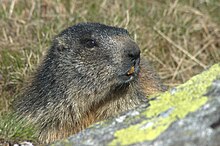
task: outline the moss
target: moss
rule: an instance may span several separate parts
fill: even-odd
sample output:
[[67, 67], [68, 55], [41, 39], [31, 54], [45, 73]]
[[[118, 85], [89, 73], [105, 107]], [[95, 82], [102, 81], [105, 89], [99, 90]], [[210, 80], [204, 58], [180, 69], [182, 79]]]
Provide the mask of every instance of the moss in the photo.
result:
[[194, 77], [188, 81], [184, 84], [178, 87], [172, 91], [168, 91], [157, 98], [157, 99], [150, 102], [151, 106], [142, 113], [142, 114], [148, 119], [141, 123], [136, 125], [132, 125], [127, 128], [116, 131], [114, 135], [116, 138], [108, 145], [127, 145], [145, 141], [150, 141], [155, 139], [170, 126], [170, 124], [178, 120], [184, 118], [188, 114], [195, 111], [205, 104], [208, 98], [204, 96], [208, 87], [212, 84], [212, 82], [220, 73], [220, 68], [219, 64], [216, 64], [207, 71], [206, 71], [201, 74]]

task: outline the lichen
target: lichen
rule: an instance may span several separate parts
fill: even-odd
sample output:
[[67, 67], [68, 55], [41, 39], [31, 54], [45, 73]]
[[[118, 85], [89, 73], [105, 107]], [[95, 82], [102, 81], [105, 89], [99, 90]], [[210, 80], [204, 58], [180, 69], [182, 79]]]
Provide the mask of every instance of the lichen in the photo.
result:
[[149, 141], [156, 139], [159, 135], [163, 132], [174, 122], [185, 117], [188, 114], [195, 111], [205, 104], [209, 97], [204, 96], [208, 87], [212, 84], [213, 80], [217, 78], [220, 73], [220, 68], [219, 64], [213, 66], [208, 70], [194, 77], [188, 81], [184, 84], [177, 87], [175, 91], [168, 91], [162, 94], [155, 100], [150, 101], [151, 106], [142, 113], [140, 114], [145, 116], [147, 120], [141, 123], [134, 125], [132, 125], [127, 128], [119, 130], [114, 133], [115, 139], [108, 145], [128, 145], [133, 144], [138, 142]]

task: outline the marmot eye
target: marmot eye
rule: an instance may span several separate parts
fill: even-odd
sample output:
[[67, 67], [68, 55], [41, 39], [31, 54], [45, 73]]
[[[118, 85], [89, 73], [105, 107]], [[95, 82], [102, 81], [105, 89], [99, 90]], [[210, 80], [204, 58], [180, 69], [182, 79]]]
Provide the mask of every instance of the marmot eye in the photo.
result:
[[95, 40], [91, 39], [86, 39], [81, 42], [85, 45], [85, 47], [89, 48], [93, 48], [93, 47], [97, 46], [97, 44]]

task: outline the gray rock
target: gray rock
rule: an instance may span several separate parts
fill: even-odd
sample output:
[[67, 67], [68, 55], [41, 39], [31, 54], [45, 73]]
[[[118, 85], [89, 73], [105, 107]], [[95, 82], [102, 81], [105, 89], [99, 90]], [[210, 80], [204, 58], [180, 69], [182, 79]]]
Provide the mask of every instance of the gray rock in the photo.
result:
[[88, 128], [83, 131], [64, 140], [58, 141], [52, 144], [56, 146], [67, 145], [87, 146], [92, 145], [102, 146], [103, 145], [127, 145], [144, 146], [148, 145], [153, 146], [220, 146], [220, 78], [219, 80], [220, 72], [220, 66], [216, 64], [206, 71], [194, 77], [184, 84], [177, 87], [160, 95], [154, 95], [151, 99], [150, 106], [146, 105], [142, 105], [135, 109], [123, 114], [118, 117], [110, 119], [106, 121], [100, 122]]

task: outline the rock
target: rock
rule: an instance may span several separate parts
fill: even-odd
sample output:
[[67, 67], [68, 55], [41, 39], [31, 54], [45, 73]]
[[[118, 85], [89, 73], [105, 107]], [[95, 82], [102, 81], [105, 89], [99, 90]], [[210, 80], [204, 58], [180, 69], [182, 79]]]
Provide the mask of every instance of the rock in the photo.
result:
[[84, 146], [94, 145], [98, 146], [107, 145], [131, 145], [144, 146], [148, 145], [155, 146], [220, 146], [220, 72], [220, 65], [216, 64], [207, 70], [191, 79], [184, 84], [177, 87], [160, 95], [150, 97], [151, 99], [149, 107], [143, 105], [120, 116], [106, 121], [100, 122], [88, 128], [83, 131], [64, 140], [58, 141], [52, 144], [53, 146], [70, 145]]

